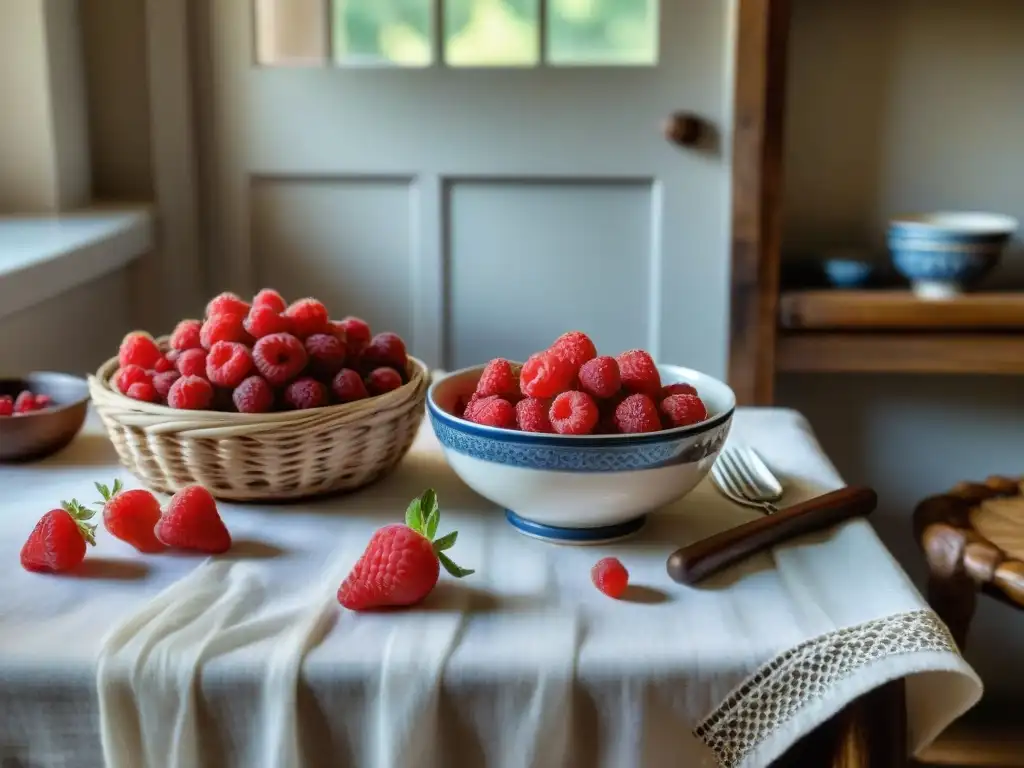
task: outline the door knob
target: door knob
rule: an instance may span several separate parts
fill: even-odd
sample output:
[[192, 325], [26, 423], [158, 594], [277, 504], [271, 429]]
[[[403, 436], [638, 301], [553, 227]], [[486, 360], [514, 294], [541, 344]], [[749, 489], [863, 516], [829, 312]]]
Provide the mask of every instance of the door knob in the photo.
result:
[[703, 121], [698, 117], [689, 113], [680, 112], [672, 115], [665, 121], [664, 130], [665, 137], [674, 144], [685, 147], [692, 147], [698, 143], [703, 133]]

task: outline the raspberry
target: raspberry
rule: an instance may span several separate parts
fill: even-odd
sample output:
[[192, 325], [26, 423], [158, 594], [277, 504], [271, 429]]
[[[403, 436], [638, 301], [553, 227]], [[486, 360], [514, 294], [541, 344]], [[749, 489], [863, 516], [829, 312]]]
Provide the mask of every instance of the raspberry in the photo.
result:
[[671, 395], [662, 401], [659, 408], [665, 419], [666, 427], [680, 427], [695, 424], [707, 419], [708, 415], [705, 405], [697, 395], [681, 394], [679, 395]]
[[549, 405], [546, 401], [535, 398], [524, 398], [515, 405], [516, 415], [516, 422], [519, 429], [526, 432], [549, 433], [554, 431], [549, 418]]
[[192, 349], [182, 352], [178, 357], [176, 363], [178, 372], [183, 376], [195, 376], [206, 377], [206, 362], [208, 354], [204, 349]]
[[341, 403], [345, 403], [363, 399], [369, 396], [366, 386], [358, 372], [352, 369], [345, 368], [338, 372], [332, 382], [332, 390], [335, 396]]
[[379, 395], [396, 389], [402, 386], [402, 378], [393, 368], [381, 367], [375, 369], [368, 374], [365, 382], [368, 390], [371, 395]]
[[673, 383], [662, 387], [659, 396], [659, 400], [663, 400], [668, 397], [674, 395], [698, 395], [696, 388], [689, 384], [685, 383]]
[[291, 328], [291, 321], [269, 306], [254, 306], [243, 321], [243, 329], [255, 340], [271, 334], [289, 332]]
[[181, 354], [182, 350], [172, 349], [166, 353], [165, 358], [170, 362], [175, 369], [177, 368], [177, 359]]
[[284, 312], [287, 307], [287, 303], [278, 291], [272, 289], [266, 288], [259, 291], [253, 299], [252, 304], [254, 308], [260, 306], [269, 308], [278, 313]]
[[583, 435], [591, 433], [599, 420], [599, 412], [597, 406], [589, 395], [584, 392], [574, 391], [568, 391], [560, 394], [555, 398], [549, 411], [549, 418], [554, 431], [559, 434], [576, 435]]
[[282, 313], [292, 323], [292, 333], [302, 339], [314, 334], [327, 332], [330, 317], [325, 306], [320, 302], [311, 298], [304, 298], [293, 303]]
[[564, 358], [572, 367], [575, 372], [586, 362], [596, 357], [597, 353], [595, 345], [587, 335], [579, 331], [570, 331], [559, 337], [549, 350]]
[[643, 394], [635, 394], [627, 397], [617, 406], [614, 416], [616, 427], [620, 433], [635, 433], [653, 432], [661, 430], [661, 424], [656, 405], [651, 398]]
[[485, 397], [493, 395], [497, 395], [511, 400], [518, 399], [520, 395], [518, 379], [512, 365], [508, 360], [498, 358], [492, 360], [486, 365], [476, 386], [475, 394], [479, 397]]
[[550, 352], [540, 352], [531, 356], [523, 365], [520, 374], [520, 389], [523, 394], [530, 397], [547, 398], [552, 397], [570, 388], [576, 371], [565, 359]]
[[14, 399], [10, 396], [4, 395], [0, 397], [0, 417], [5, 416], [12, 416], [14, 412]]
[[212, 315], [203, 323], [200, 334], [201, 346], [208, 351], [217, 341], [223, 341], [244, 343], [249, 342], [250, 338], [246, 332], [244, 326], [245, 315], [226, 314]]
[[348, 342], [348, 336], [345, 326], [339, 321], [329, 321], [326, 333], [334, 336], [345, 345], [347, 350]]
[[123, 367], [130, 365], [137, 365], [144, 369], [152, 369], [156, 363], [163, 355], [156, 343], [150, 335], [143, 332], [133, 332], [126, 335], [122, 341], [119, 350], [119, 365]]
[[211, 384], [206, 380], [197, 376], [189, 375], [184, 375], [172, 384], [167, 397], [168, 405], [172, 408], [190, 410], [206, 410], [213, 401], [214, 392]]
[[328, 393], [326, 387], [318, 381], [309, 377], [305, 377], [291, 382], [284, 391], [283, 400], [287, 407], [296, 410], [317, 408], [328, 404]]
[[245, 316], [249, 311], [250, 305], [240, 298], [238, 295], [231, 292], [224, 292], [215, 297], [207, 304], [206, 311], [206, 317], [209, 318], [219, 315], [228, 315]]
[[176, 370], [172, 370], [154, 375], [152, 382], [155, 389], [158, 395], [162, 400], [166, 400], [170, 389], [174, 382], [180, 378], [181, 374]]
[[578, 375], [581, 389], [596, 398], [607, 398], [616, 394], [620, 390], [621, 382], [618, 364], [614, 358], [607, 356], [601, 356], [589, 360], [580, 367]]
[[274, 394], [272, 389], [265, 379], [257, 375], [253, 375], [242, 381], [234, 390], [232, 394], [232, 400], [236, 409], [241, 413], [264, 413], [272, 410], [274, 403]]
[[163, 373], [171, 370], [175, 367], [173, 362], [165, 356], [159, 359], [154, 366], [153, 371], [155, 373]]
[[405, 343], [397, 334], [389, 332], [383, 332], [375, 335], [362, 352], [360, 359], [362, 364], [368, 369], [383, 367], [391, 367], [403, 374], [407, 369], [407, 355]]
[[325, 333], [323, 334], [314, 334], [306, 338], [304, 346], [306, 350], [312, 372], [323, 379], [330, 379], [344, 366], [346, 355], [345, 343], [333, 334]]
[[208, 380], [213, 384], [223, 387], [233, 388], [239, 385], [251, 371], [253, 366], [252, 358], [248, 348], [242, 344], [230, 342], [221, 341], [214, 344], [209, 353], [206, 360], [206, 372]]
[[114, 389], [122, 394], [126, 394], [131, 385], [138, 382], [151, 382], [151, 375], [145, 370], [137, 365], [130, 364], [115, 371], [111, 377], [110, 382]]
[[307, 353], [301, 341], [291, 334], [281, 333], [268, 335], [257, 341], [252, 351], [253, 361], [258, 372], [273, 386], [283, 386], [301, 373], [307, 362]]
[[469, 404], [463, 417], [467, 420], [479, 424], [493, 427], [513, 429], [516, 425], [516, 412], [514, 407], [507, 401], [497, 396], [489, 396], [475, 401]]
[[599, 561], [591, 568], [591, 579], [595, 586], [602, 592], [612, 598], [619, 598], [627, 591], [629, 575], [623, 564], [616, 558], [608, 557]]
[[34, 397], [36, 409], [41, 410], [49, 407], [52, 403], [52, 399], [50, 396], [43, 394], [35, 394]]
[[644, 350], [636, 349], [621, 353], [617, 358], [621, 379], [622, 387], [629, 392], [647, 394], [654, 399], [659, 395], [661, 388], [660, 375], [654, 362], [650, 355]]
[[170, 339], [170, 347], [175, 350], [184, 350], [201, 347], [200, 332], [203, 322], [193, 319], [187, 319], [179, 322], [172, 333]]
[[337, 322], [337, 325], [344, 329], [346, 333], [349, 354], [354, 357], [358, 357], [369, 343], [371, 336], [371, 330], [369, 324], [360, 318], [352, 316], [348, 316]]
[[144, 381], [134, 383], [130, 386], [125, 394], [129, 397], [140, 401], [153, 403], [159, 401], [160, 397], [153, 383]]
[[13, 409], [15, 414], [23, 414], [32, 412], [38, 409], [36, 405], [35, 395], [26, 389], [19, 393], [15, 400]]

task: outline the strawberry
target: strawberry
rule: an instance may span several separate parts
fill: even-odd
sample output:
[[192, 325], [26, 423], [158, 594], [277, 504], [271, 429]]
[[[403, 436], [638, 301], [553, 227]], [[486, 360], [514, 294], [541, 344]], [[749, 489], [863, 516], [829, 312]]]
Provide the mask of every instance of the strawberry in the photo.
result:
[[231, 537], [218, 512], [215, 499], [207, 489], [198, 485], [191, 485], [180, 490], [171, 499], [154, 529], [156, 538], [168, 546], [214, 554], [225, 553], [232, 545]]
[[111, 535], [131, 545], [140, 552], [152, 554], [163, 551], [167, 547], [155, 536], [154, 529], [161, 516], [160, 502], [149, 490], [137, 489], [124, 491], [120, 480], [116, 479], [111, 488], [99, 483], [94, 484], [103, 499], [95, 504], [102, 509], [104, 526]]
[[412, 501], [406, 512], [406, 523], [387, 525], [375, 532], [361, 557], [338, 590], [338, 600], [344, 607], [357, 611], [386, 607], [410, 606], [420, 602], [432, 591], [438, 579], [440, 564], [454, 577], [461, 578], [475, 571], [460, 568], [443, 552], [453, 546], [457, 537], [456, 531], [433, 541], [439, 522], [439, 507], [434, 490], [428, 489], [419, 498]]
[[88, 523], [95, 513], [73, 500], [69, 502], [62, 502], [62, 507], [48, 512], [38, 521], [21, 551], [20, 558], [22, 566], [29, 571], [58, 573], [70, 570], [82, 563], [86, 554], [86, 544], [95, 545], [94, 533], [96, 526]]

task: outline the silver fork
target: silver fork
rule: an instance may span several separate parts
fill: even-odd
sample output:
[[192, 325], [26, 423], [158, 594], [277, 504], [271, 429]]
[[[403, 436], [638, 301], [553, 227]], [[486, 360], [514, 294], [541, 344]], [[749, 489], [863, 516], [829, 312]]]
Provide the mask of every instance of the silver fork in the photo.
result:
[[736, 503], [760, 509], [771, 516], [780, 510], [775, 504], [783, 495], [783, 487], [755, 450], [747, 446], [727, 445], [712, 466], [711, 474], [715, 484], [724, 495]]

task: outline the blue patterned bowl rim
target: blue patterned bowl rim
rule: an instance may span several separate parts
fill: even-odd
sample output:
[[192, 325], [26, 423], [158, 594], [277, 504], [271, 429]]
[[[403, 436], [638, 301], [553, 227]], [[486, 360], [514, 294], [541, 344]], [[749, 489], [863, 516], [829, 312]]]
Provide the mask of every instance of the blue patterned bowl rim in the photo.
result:
[[967, 211], [942, 211], [929, 213], [905, 215], [895, 217], [890, 220], [890, 229], [921, 235], [949, 235], [971, 237], [1010, 236], [1019, 228], [1019, 221], [1013, 217], [1001, 214]]
[[702, 434], [717, 427], [730, 420], [735, 410], [735, 394], [728, 385], [713, 377], [695, 370], [679, 366], [659, 364], [658, 369], [666, 383], [684, 382], [693, 384], [701, 392], [710, 388], [716, 390], [727, 402], [725, 408], [721, 408], [710, 418], [697, 424], [650, 433], [640, 434], [587, 435], [583, 436], [534, 433], [475, 424], [453, 415], [436, 404], [435, 395], [439, 387], [450, 380], [475, 373], [482, 373], [485, 365], [473, 366], [448, 373], [435, 378], [427, 391], [427, 407], [431, 417], [457, 430], [477, 437], [527, 445], [574, 448], [632, 446], [673, 441]]

